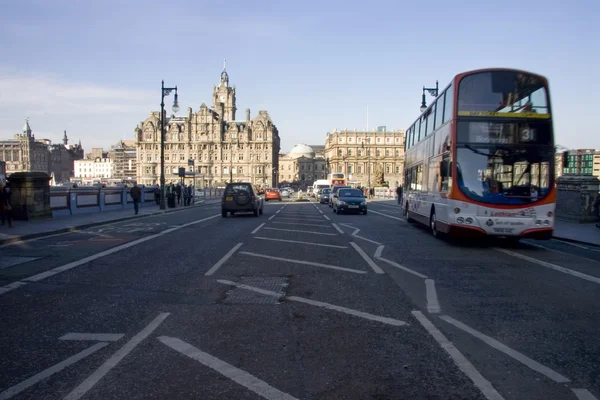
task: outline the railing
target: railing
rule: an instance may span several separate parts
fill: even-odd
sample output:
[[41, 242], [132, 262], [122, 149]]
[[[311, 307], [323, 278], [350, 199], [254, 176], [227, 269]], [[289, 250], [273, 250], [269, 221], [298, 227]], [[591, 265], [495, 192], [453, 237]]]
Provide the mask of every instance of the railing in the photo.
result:
[[[133, 204], [133, 200], [130, 195], [131, 187], [102, 187], [99, 185], [91, 187], [81, 186], [77, 187], [61, 186], [50, 186], [50, 205], [53, 217], [60, 216], [84, 213], [108, 211], [129, 208]], [[220, 199], [224, 190], [220, 188], [204, 188], [202, 189], [196, 189], [193, 198], [192, 204], [200, 203], [206, 200]], [[141, 207], [154, 205], [156, 204], [155, 193], [156, 186], [147, 187], [139, 185], [142, 195]]]

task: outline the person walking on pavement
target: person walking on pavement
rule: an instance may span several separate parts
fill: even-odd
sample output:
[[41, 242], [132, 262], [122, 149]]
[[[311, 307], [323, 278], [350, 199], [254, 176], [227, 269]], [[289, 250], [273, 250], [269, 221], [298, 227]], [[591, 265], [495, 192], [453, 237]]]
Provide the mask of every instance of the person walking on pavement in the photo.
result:
[[399, 205], [402, 204], [402, 200], [403, 190], [402, 186], [398, 186], [396, 190], [397, 197], [397, 201]]
[[130, 195], [133, 201], [134, 205], [135, 214], [137, 215], [139, 211], [139, 204], [142, 196], [141, 189], [135, 184], [130, 191]]
[[175, 186], [175, 190], [177, 198], [177, 205], [182, 205], [181, 201], [182, 195], [182, 189], [181, 184], [177, 184], [179, 185]]
[[0, 215], [1, 225], [4, 225], [6, 220], [8, 223], [8, 227], [12, 229], [12, 208], [10, 200], [12, 194], [8, 185], [4, 185], [0, 180]]

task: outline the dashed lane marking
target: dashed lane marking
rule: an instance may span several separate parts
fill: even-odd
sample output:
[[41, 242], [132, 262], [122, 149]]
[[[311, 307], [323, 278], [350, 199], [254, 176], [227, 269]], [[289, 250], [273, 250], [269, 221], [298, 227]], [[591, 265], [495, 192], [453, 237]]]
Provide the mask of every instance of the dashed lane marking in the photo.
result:
[[336, 223], [332, 223], [332, 225], [340, 234], [344, 234], [345, 233]]
[[348, 247], [347, 246], [331, 245], [327, 244], [310, 242], [293, 240], [277, 239], [273, 238], [261, 237], [254, 237], [254, 239], [266, 240], [282, 242], [292, 243], [316, 246], [334, 248], [347, 249]]
[[350, 244], [359, 254], [367, 263], [373, 270], [375, 273], [380, 274], [384, 274], [384, 271], [366, 254], [356, 243], [352, 242], [350, 242]]
[[371, 209], [369, 209], [370, 214], [371, 213], [374, 213], [380, 215], [396, 220], [406, 223], [408, 222], [404, 219], [399, 217], [392, 216], [388, 214], [383, 213], [378, 211], [375, 211]]
[[291, 232], [306, 233], [310, 234], [321, 235], [336, 236], [339, 234], [333, 233], [317, 232], [301, 230], [286, 229], [278, 228], [272, 228], [268, 227], [263, 229], [266, 229], [264, 230], [284, 231]]
[[231, 257], [243, 244], [244, 243], [239, 243], [236, 245], [217, 262], [210, 270], [205, 273], [205, 276], [209, 276], [213, 274]]
[[366, 273], [366, 271], [352, 269], [326, 264], [301, 260], [291, 259], [261, 254], [250, 252], [241, 251], [240, 254], [249, 255], [249, 256], [262, 258], [291, 263], [320, 267], [324, 268], [331, 269], [360, 274]]
[[379, 245], [376, 250], [374, 254], [374, 258], [378, 258], [381, 257], [383, 250], [385, 246], [383, 245]]
[[263, 223], [261, 224], [250, 233], [253, 234], [254, 234], [258, 232], [266, 223]]
[[426, 279], [425, 281], [426, 289], [427, 309], [429, 313], [439, 313], [441, 310], [438, 300], [435, 285], [435, 281], [431, 279]]
[[289, 225], [298, 226], [308, 226], [317, 227], [332, 228], [328, 225], [320, 224], [310, 224], [300, 223], [282, 222], [273, 222], [273, 224]]
[[579, 400], [597, 400], [597, 399], [592, 393], [585, 389], [573, 388], [572, 390], [578, 399]]
[[404, 321], [376, 315], [332, 304], [294, 296], [285, 297], [280, 293], [266, 290], [226, 280], [216, 280], [220, 283], [241, 288], [244, 289], [254, 291], [265, 295], [274, 296], [278, 298], [284, 297], [285, 300], [293, 301], [311, 305], [335, 311], [382, 323], [394, 326], [404, 326], [409, 325]]

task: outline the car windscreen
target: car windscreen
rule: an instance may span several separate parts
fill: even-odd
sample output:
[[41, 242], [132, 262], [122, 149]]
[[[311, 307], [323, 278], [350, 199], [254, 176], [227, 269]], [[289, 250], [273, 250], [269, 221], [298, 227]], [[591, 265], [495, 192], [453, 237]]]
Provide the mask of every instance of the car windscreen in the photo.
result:
[[250, 185], [246, 184], [231, 184], [233, 185], [228, 185], [225, 191], [226, 194], [233, 194], [242, 191], [247, 191], [251, 193], [252, 189]]
[[355, 189], [343, 189], [338, 191], [340, 192], [338, 193], [339, 197], [363, 197], [363, 193], [359, 190]]

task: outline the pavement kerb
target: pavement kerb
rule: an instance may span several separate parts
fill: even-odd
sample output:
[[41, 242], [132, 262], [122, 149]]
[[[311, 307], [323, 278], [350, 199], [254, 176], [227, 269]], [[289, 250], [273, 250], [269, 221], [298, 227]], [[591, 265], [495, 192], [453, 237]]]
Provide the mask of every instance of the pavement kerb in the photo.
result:
[[214, 200], [216, 201], [202, 203], [170, 210], [159, 211], [151, 213], [134, 215], [126, 217], [117, 218], [109, 220], [89, 223], [73, 226], [42, 232], [18, 236], [6, 239], [0, 239], [0, 245], [15, 242], [43, 237], [63, 233], [71, 232], [83, 229], [115, 223], [153, 216], [183, 211], [194, 208], [218, 204], [221, 200]]
[[[573, 243], [590, 246], [597, 248], [600, 248], [600, 245], [597, 244], [575, 239], [564, 237], [553, 235], [552, 238], [563, 241]], [[376, 201], [372, 201], [371, 203], [394, 208], [400, 207], [400, 205], [391, 204], [387, 204]]]

